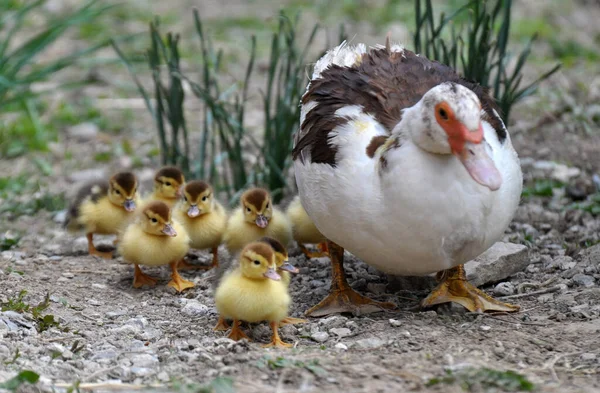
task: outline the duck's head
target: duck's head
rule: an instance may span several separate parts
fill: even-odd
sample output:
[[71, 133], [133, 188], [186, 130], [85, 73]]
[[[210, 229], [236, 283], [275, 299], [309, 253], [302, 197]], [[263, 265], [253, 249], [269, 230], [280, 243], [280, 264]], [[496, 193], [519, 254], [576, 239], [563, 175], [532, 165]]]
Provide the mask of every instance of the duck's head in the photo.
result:
[[262, 242], [255, 242], [247, 245], [243, 250], [240, 256], [240, 263], [242, 274], [246, 277], [254, 279], [270, 279], [278, 281], [282, 278], [276, 271], [275, 255], [273, 250], [270, 245]]
[[119, 172], [112, 176], [109, 181], [109, 188], [108, 197], [110, 201], [117, 206], [121, 206], [128, 212], [133, 212], [137, 206], [135, 202], [138, 183], [135, 175], [130, 172]]
[[261, 228], [266, 228], [268, 225], [273, 213], [271, 198], [269, 192], [260, 188], [253, 188], [243, 193], [241, 197], [241, 205], [246, 222], [254, 224]]
[[263, 237], [258, 241], [268, 244], [273, 250], [275, 256], [275, 260], [277, 268], [292, 273], [298, 273], [299, 269], [288, 262], [288, 254], [286, 249], [282, 243], [275, 239], [270, 237]]
[[161, 197], [167, 199], [178, 199], [181, 195], [181, 189], [186, 180], [181, 170], [175, 167], [168, 166], [162, 168], [156, 172], [154, 179], [154, 192]]
[[207, 183], [203, 181], [191, 181], [185, 185], [183, 192], [183, 200], [180, 206], [190, 218], [194, 218], [212, 211], [213, 205], [213, 191], [211, 186]]
[[411, 136], [416, 145], [428, 152], [438, 154], [453, 154], [458, 158], [475, 181], [493, 191], [498, 189], [502, 183], [502, 178], [487, 150], [481, 118], [482, 106], [476, 94], [468, 88], [457, 83], [447, 82], [438, 85], [429, 90], [416, 105], [406, 111], [404, 115], [409, 115], [412, 121], [409, 127]]
[[149, 234], [160, 236], [168, 236], [175, 237], [177, 234], [174, 228], [171, 218], [171, 210], [164, 202], [158, 201], [153, 201], [145, 207], [140, 217], [139, 222], [143, 231]]

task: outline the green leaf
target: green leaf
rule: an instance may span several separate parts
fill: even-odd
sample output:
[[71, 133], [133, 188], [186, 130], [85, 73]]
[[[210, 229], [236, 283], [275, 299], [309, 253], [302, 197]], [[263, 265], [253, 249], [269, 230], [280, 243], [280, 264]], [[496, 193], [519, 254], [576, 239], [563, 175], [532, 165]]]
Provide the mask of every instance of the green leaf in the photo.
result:
[[39, 380], [39, 374], [29, 370], [23, 370], [18, 374], [14, 377], [0, 384], [0, 388], [3, 388], [13, 392], [16, 392], [19, 387], [25, 383], [34, 384]]

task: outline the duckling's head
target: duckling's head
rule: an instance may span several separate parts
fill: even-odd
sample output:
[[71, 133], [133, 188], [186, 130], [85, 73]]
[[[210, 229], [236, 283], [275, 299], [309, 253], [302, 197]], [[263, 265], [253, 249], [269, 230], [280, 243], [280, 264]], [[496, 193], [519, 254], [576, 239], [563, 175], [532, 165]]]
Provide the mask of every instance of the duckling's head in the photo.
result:
[[242, 272], [245, 277], [255, 279], [270, 279], [278, 281], [281, 277], [276, 271], [275, 255], [273, 249], [268, 244], [261, 242], [255, 242], [247, 245], [243, 250], [240, 257], [240, 264]]
[[108, 199], [114, 204], [118, 206], [122, 206], [126, 211], [130, 212], [134, 211], [136, 207], [135, 200], [138, 185], [136, 177], [132, 172], [119, 172], [112, 176], [109, 181]]
[[244, 192], [241, 198], [241, 204], [246, 222], [252, 223], [261, 228], [266, 228], [268, 225], [273, 213], [271, 198], [269, 193], [267, 190], [260, 188], [254, 188]]
[[184, 176], [180, 169], [168, 166], [162, 168], [155, 174], [154, 183], [154, 187], [155, 193], [166, 199], [178, 199], [181, 195], [181, 188], [185, 182]]
[[212, 187], [207, 183], [203, 181], [191, 181], [185, 185], [183, 193], [183, 200], [181, 207], [187, 214], [190, 218], [194, 218], [212, 211], [214, 198]]
[[275, 260], [277, 268], [286, 271], [293, 273], [298, 273], [299, 269], [292, 265], [288, 261], [288, 254], [286, 249], [281, 242], [273, 238], [269, 237], [263, 237], [258, 241], [268, 244], [273, 250], [275, 256]]
[[141, 215], [139, 222], [144, 232], [154, 235], [161, 236], [168, 236], [175, 237], [177, 234], [172, 224], [170, 208], [164, 202], [158, 201], [153, 201], [146, 206]]

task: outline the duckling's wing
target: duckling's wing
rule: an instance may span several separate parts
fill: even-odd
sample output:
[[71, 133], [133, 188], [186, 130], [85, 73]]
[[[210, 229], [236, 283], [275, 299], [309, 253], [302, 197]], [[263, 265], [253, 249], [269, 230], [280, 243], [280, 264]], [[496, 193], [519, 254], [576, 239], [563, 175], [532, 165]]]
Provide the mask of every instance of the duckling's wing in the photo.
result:
[[96, 203], [99, 199], [108, 194], [109, 186], [109, 182], [102, 180], [95, 180], [97, 181], [92, 181], [83, 185], [78, 191], [69, 207], [63, 226], [65, 228], [71, 228], [77, 225], [76, 221], [80, 214], [80, 208], [83, 203], [88, 200], [94, 203]]

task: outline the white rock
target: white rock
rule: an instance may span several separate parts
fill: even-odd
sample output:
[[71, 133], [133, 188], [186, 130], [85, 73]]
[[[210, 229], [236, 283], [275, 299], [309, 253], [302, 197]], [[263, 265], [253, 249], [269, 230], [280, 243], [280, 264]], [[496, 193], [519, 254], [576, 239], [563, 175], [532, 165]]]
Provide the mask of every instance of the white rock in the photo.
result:
[[338, 344], [335, 344], [334, 348], [341, 350], [347, 350], [348, 348], [345, 344], [341, 343], [336, 343]]
[[352, 333], [350, 329], [346, 328], [332, 328], [334, 329], [330, 329], [329, 332], [334, 334], [341, 338], [343, 338], [351, 335]]
[[411, 333], [408, 331], [405, 331], [401, 332], [401, 334], [402, 335], [407, 338], [411, 337]]
[[385, 341], [375, 337], [371, 337], [373, 338], [367, 338], [356, 341], [354, 345], [355, 347], [363, 349], [371, 349], [378, 348], [384, 345]]
[[468, 280], [475, 286], [480, 286], [490, 282], [497, 282], [525, 269], [530, 264], [528, 248], [523, 245], [510, 243], [496, 242], [492, 247], [475, 259], [465, 264], [465, 268]]
[[481, 325], [480, 328], [482, 331], [490, 331], [491, 329], [491, 327], [487, 325]]
[[181, 310], [182, 313], [191, 316], [202, 316], [207, 314], [210, 308], [196, 300], [192, 300], [188, 300]]
[[139, 367], [151, 367], [159, 363], [159, 359], [154, 355], [146, 354], [136, 354], [130, 358], [133, 365]]
[[89, 122], [85, 122], [69, 127], [67, 130], [67, 134], [72, 138], [76, 139], [80, 141], [90, 141], [96, 138], [99, 131], [99, 127], [95, 123]]
[[394, 319], [389, 319], [389, 322], [391, 326], [396, 327], [402, 326], [402, 322], [398, 320]]
[[329, 334], [326, 332], [316, 332], [311, 335], [311, 339], [312, 339], [317, 342], [322, 343], [328, 340], [329, 338]]
[[494, 293], [499, 296], [506, 296], [514, 294], [515, 290], [514, 285], [510, 282], [501, 282], [494, 287]]

